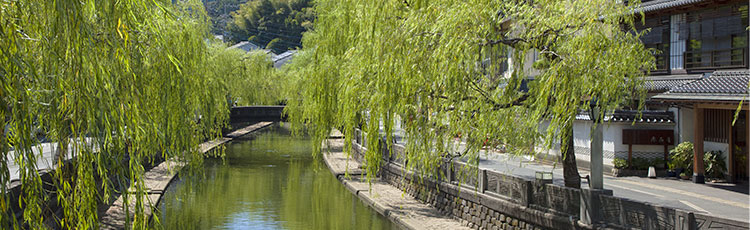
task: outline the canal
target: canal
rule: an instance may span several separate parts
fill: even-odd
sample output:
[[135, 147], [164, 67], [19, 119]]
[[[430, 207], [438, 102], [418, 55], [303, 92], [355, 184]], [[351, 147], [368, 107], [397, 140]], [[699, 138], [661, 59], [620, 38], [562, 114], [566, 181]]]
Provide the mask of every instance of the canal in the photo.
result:
[[184, 175], [169, 186], [160, 204], [159, 223], [166, 229], [396, 229], [390, 221], [365, 205], [335, 178], [320, 159], [316, 160], [311, 156], [310, 139], [306, 137], [292, 137], [288, 129], [275, 125], [257, 133], [247, 140], [230, 142], [226, 147], [226, 155], [224, 159], [206, 159], [201, 172]]

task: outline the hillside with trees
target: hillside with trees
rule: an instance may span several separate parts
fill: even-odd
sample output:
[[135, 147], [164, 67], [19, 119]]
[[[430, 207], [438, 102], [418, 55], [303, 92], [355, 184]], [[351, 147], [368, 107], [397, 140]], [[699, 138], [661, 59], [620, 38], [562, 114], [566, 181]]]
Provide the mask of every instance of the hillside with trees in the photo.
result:
[[287, 50], [301, 47], [301, 41], [302, 33], [311, 28], [315, 17], [314, 11], [310, 0], [253, 0], [240, 5], [238, 10], [231, 13], [232, 17], [232, 21], [228, 24], [226, 28], [228, 35], [225, 40], [231, 43], [235, 43], [241, 41], [249, 41], [272, 50], [276, 53], [281, 53]]
[[207, 14], [210, 18], [211, 22], [211, 33], [217, 35], [222, 35], [226, 37], [228, 33], [226, 29], [227, 25], [232, 21], [231, 13], [238, 10], [243, 3], [247, 2], [247, 0], [204, 0], [203, 2]]

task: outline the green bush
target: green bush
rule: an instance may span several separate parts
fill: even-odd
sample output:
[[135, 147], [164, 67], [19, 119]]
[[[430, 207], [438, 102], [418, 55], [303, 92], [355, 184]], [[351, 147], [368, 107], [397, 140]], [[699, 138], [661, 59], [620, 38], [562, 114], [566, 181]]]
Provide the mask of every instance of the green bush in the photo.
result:
[[645, 158], [636, 157], [632, 159], [632, 163], [631, 168], [637, 170], [647, 170], [649, 167], [651, 162], [649, 159]]
[[613, 161], [614, 167], [618, 169], [622, 169], [627, 168], [627, 161], [625, 159], [619, 158], [615, 158]]
[[663, 168], [665, 161], [664, 159], [658, 158], [653, 158], [655, 159], [651, 159], [650, 162], [649, 166], [654, 166], [654, 167], [659, 169], [663, 169]]
[[683, 142], [678, 145], [670, 151], [671, 155], [671, 159], [668, 165], [669, 169], [672, 170], [679, 168], [683, 168], [687, 174], [692, 174], [693, 145], [693, 143], [689, 142]]
[[723, 151], [709, 151], [704, 154], [704, 162], [706, 174], [707, 177], [715, 178], [719, 179], [724, 178], [724, 174], [726, 171], [726, 163], [724, 160]]
[[613, 163], [615, 168], [620, 169], [630, 168], [636, 170], [647, 170], [651, 166], [658, 168], [665, 163], [662, 159], [657, 158], [653, 159], [642, 158], [640, 157], [636, 157], [632, 159], [632, 165], [629, 165], [626, 159], [620, 158], [614, 158]]
[[[683, 142], [670, 151], [671, 155], [671, 159], [668, 165], [669, 169], [683, 168], [685, 174], [692, 175], [693, 171], [693, 144], [689, 142]], [[726, 163], [722, 151], [710, 151], [704, 153], [704, 163], [706, 174], [706, 176], [713, 178], [724, 178], [724, 174], [726, 171]]]

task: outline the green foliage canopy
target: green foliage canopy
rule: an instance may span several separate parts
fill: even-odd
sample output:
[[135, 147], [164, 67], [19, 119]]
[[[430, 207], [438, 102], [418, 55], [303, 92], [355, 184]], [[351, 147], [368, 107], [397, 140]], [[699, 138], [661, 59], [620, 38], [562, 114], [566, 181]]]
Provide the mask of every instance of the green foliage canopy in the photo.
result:
[[228, 48], [220, 42], [210, 44], [208, 61], [211, 75], [224, 80], [226, 84], [230, 99], [234, 104], [242, 106], [249, 105], [266, 105], [277, 104], [283, 101], [282, 92], [282, 80], [279, 71], [273, 67], [273, 63], [267, 54], [261, 50], [250, 52], [245, 52], [244, 50]]
[[[232, 42], [239, 42], [247, 39], [260, 45], [265, 45], [267, 49], [273, 49], [274, 52], [281, 53], [287, 50], [301, 47], [301, 40], [303, 32], [309, 29], [314, 18], [314, 12], [310, 0], [257, 0], [250, 1], [240, 6], [240, 9], [232, 13], [233, 21], [227, 27], [230, 35], [229, 38]], [[270, 48], [272, 40], [277, 40], [274, 45]]]
[[[304, 49], [310, 52], [308, 59], [298, 57], [294, 60], [309, 62], [305, 69], [297, 71], [296, 81], [298, 92], [289, 97], [287, 112], [297, 125], [306, 124], [318, 144], [333, 127], [341, 128], [349, 142], [353, 136], [352, 130], [361, 124], [367, 133], [379, 133], [381, 124], [390, 144], [394, 124], [399, 121], [405, 129], [408, 168], [423, 173], [436, 169], [443, 157], [465, 157], [473, 160], [489, 140], [498, 140], [509, 152], [528, 155], [530, 147], [542, 144], [548, 147], [561, 138], [561, 130], [595, 98], [603, 112], [612, 112], [628, 98], [643, 98], [644, 92], [637, 87], [648, 70], [653, 69], [653, 58], [639, 40], [640, 34], [632, 29], [636, 22], [631, 14], [639, 1], [628, 1], [629, 5], [607, 0], [577, 1], [570, 0], [510, 1], [477, 0], [467, 1], [435, 0], [387, 1], [322, 0], [316, 2], [317, 19], [312, 30], [303, 39]], [[368, 177], [372, 178], [379, 167], [378, 135], [369, 135], [366, 157]], [[466, 144], [466, 150], [457, 153], [453, 138], [459, 135]], [[526, 55], [535, 51], [542, 57], [532, 67]], [[520, 90], [523, 83], [529, 80], [528, 91]]]
[[204, 5], [208, 15], [211, 21], [211, 26], [210, 33], [218, 35], [227, 35], [226, 29], [227, 25], [232, 21], [231, 13], [239, 9], [240, 5], [248, 1], [246, 0], [203, 0]]
[[[144, 164], [160, 159], [172, 158], [200, 163], [203, 155], [198, 151], [198, 144], [206, 139], [218, 137], [228, 118], [227, 89], [225, 80], [211, 73], [206, 46], [208, 25], [202, 3], [198, 1], [119, 1], [69, 0], [47, 1], [43, 0], [21, 1], [0, 1], [0, 116], [6, 131], [0, 138], [0, 213], [0, 228], [6, 229], [24, 226], [34, 229], [54, 227], [85, 229], [97, 227], [97, 206], [128, 187], [132, 192], [123, 193], [126, 203], [135, 203], [136, 213], [132, 228], [145, 228], [149, 225], [143, 215], [147, 192], [143, 180]], [[49, 140], [59, 146], [55, 160], [54, 184], [57, 202], [64, 209], [60, 219], [45, 219], [43, 213], [49, 191], [43, 189], [36, 150], [41, 141], [30, 134], [43, 132]], [[10, 182], [9, 162], [18, 164], [22, 190], [20, 207], [24, 218], [19, 222], [12, 213], [8, 190]]]

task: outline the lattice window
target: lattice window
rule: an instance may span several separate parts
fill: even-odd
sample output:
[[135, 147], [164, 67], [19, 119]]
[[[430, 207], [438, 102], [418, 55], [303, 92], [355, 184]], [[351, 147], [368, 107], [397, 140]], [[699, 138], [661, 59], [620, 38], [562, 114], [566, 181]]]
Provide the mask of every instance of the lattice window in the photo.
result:
[[709, 109], [705, 109], [704, 114], [704, 140], [708, 141], [724, 143], [728, 143], [729, 137], [729, 133], [731, 122], [732, 115], [733, 115], [731, 110]]

